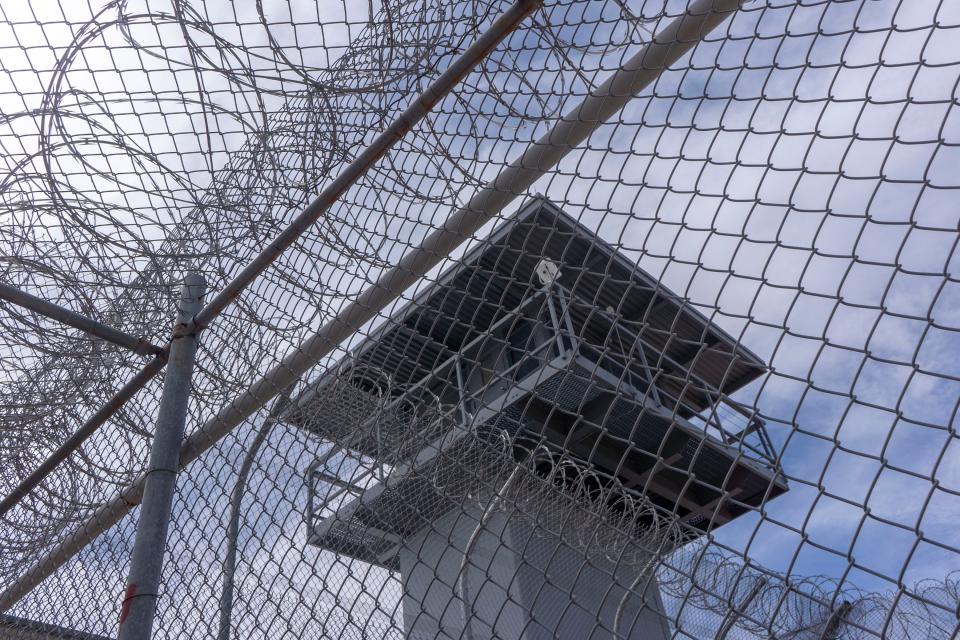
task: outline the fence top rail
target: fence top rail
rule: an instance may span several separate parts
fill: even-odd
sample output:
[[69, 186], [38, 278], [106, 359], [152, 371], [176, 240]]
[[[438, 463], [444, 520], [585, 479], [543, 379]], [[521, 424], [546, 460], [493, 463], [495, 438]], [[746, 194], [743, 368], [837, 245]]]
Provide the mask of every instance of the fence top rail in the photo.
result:
[[[140, 544], [138, 558], [164, 559], [159, 581], [137, 577], [126, 601], [159, 597], [154, 637], [502, 637], [650, 637], [951, 639], [960, 633], [959, 464], [954, 419], [960, 407], [958, 225], [960, 10], [946, 0], [504, 0], [65, 2], [0, 3], [0, 607], [8, 616], [102, 637], [115, 637], [138, 522], [151, 522], [148, 494], [173, 497], [165, 545]], [[199, 337], [182, 439], [159, 448], [154, 421], [164, 388], [176, 383], [169, 350]], [[201, 273], [210, 289], [209, 303], [173, 327], [179, 285], [185, 273]], [[160, 448], [176, 455], [158, 467], [147, 461]], [[507, 18], [508, 36], [488, 37]]]

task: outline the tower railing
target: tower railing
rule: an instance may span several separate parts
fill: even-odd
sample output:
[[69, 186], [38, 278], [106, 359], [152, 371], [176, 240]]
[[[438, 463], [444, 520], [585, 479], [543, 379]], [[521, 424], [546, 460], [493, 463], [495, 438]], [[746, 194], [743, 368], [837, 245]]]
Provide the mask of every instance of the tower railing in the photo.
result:
[[[570, 319], [571, 306], [589, 303], [556, 282], [537, 290], [424, 377], [395, 391], [348, 436], [333, 440], [335, 445], [309, 467], [306, 478], [310, 490], [306, 521], [311, 532], [329, 518], [349, 519], [349, 515], [337, 514], [338, 508], [362, 501], [365, 492], [384, 483], [390, 475], [414, 474], [460, 445], [468, 437], [479, 434], [489, 440], [489, 430], [499, 428], [496, 419], [518, 393], [525, 392], [544, 377], [542, 367], [569, 368], [577, 353], [594, 354], [602, 366], [617, 373], [605, 381], [616, 393], [661, 415], [672, 413], [674, 421], [700, 431], [705, 438], [777, 475], [776, 454], [762, 419], [665, 354], [655, 368], [643, 354], [656, 348], [646, 337], [611, 318], [615, 339], [629, 339], [631, 359], [620, 358], [587, 342]], [[402, 420], [398, 408], [415, 401], [432, 388], [456, 389], [456, 401], [440, 411], [432, 430], [424, 430], [412, 413]], [[468, 390], [466, 383], [479, 368], [483, 353], [492, 349], [508, 360], [485, 384]], [[688, 398], [666, 391], [660, 383], [667, 376], [685, 379], [711, 401], [706, 409], [695, 406]], [[357, 363], [352, 360], [344, 364], [333, 379], [321, 380], [312, 395], [317, 398], [331, 397], [322, 390], [345, 378]], [[511, 345], [511, 335], [523, 323], [527, 341]], [[351, 463], [331, 469], [328, 465], [338, 454]], [[327, 413], [322, 399], [309, 410]], [[601, 433], [605, 424], [590, 424]], [[683, 411], [691, 415], [688, 419], [678, 415]], [[522, 354], [511, 361], [511, 352]]]

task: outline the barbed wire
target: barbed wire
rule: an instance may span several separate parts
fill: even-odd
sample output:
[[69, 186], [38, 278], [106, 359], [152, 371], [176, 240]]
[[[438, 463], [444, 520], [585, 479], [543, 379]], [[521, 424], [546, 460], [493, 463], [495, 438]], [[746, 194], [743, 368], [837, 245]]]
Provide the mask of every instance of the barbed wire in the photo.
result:
[[[458, 248], [418, 286], [365, 325], [271, 405], [222, 438], [180, 475], [157, 631], [163, 636], [504, 637], [524, 606], [530, 628], [544, 632], [544, 612], [527, 591], [578, 593], [570, 574], [609, 575], [610, 598], [585, 615], [609, 637], [630, 637], [662, 623], [664, 638], [951, 638], [959, 624], [955, 417], [960, 398], [955, 362], [957, 216], [953, 203], [958, 57], [949, 44], [960, 18], [948, 2], [750, 0], [642, 90], [611, 120], [520, 194], [556, 203], [578, 226], [549, 218], [511, 249], [474, 263]], [[179, 284], [186, 272], [201, 272], [214, 292], [224, 287], [509, 5], [501, 0], [326, 2], [112, 1], [86, 7], [37, 3], [0, 7], [0, 271], [4, 282], [158, 345], [169, 340]], [[186, 428], [193, 434], [377, 282], [568, 114], [584, 99], [692, 5], [685, 1], [549, 0], [505, 40], [202, 333]], [[0, 493], [7, 495], [144, 365], [137, 356], [8, 303], [0, 303]], [[50, 552], [139, 481], [146, 468], [164, 375], [159, 374], [11, 511], [0, 516], [0, 598]], [[10, 609], [12, 616], [112, 635], [137, 518], [127, 515]], [[497, 393], [525, 390], [511, 368], [545, 352], [536, 332], [552, 331], [585, 348], [592, 370], [565, 364], [582, 386], [536, 391], [478, 423]], [[516, 554], [522, 580], [493, 616], [483, 606], [502, 569], [477, 559], [488, 544]], [[525, 224], [529, 204], [504, 207], [467, 245], [496, 249], [494, 229]], [[434, 370], [454, 354], [490, 388], [471, 400], [455, 375]], [[455, 563], [432, 565], [429, 531], [463, 536]], [[461, 334], [496, 341], [503, 358], [487, 362]], [[428, 571], [445, 595], [416, 591], [415, 571]], [[360, 503], [382, 489], [391, 519]], [[557, 269], [557, 284], [537, 280], [542, 260]], [[549, 297], [558, 320], [528, 308]], [[676, 432], [705, 434], [673, 450]], [[727, 456], [723, 474], [708, 466], [716, 450]], [[333, 375], [318, 399], [302, 401]], [[448, 286], [444, 301], [422, 296]]]
[[[473, 532], [477, 532], [493, 512], [502, 512], [535, 535], [573, 549], [593, 563], [643, 568], [626, 593], [654, 575], [662, 598], [683, 602], [677, 630], [691, 637], [716, 637], [727, 626], [722, 637], [830, 638], [953, 638], [956, 632], [960, 573], [953, 571], [940, 580], [925, 580], [902, 591], [865, 592], [825, 575], [795, 576], [778, 574], [718, 546], [696, 542], [701, 533], [621, 483], [548, 444], [535, 442], [506, 430], [473, 432], [469, 444], [444, 455], [453, 458], [434, 466], [424, 479], [435, 493], [433, 498], [421, 494], [410, 507], [427, 514], [442, 509], [428, 501], [462, 504], [473, 499], [486, 507]], [[449, 417], [455, 407], [437, 414], [438, 402], [409, 402], [410, 398], [384, 371], [357, 365], [341, 372], [307, 412], [323, 418], [306, 429], [336, 444], [319, 459], [327, 474], [308, 473], [318, 494], [310, 503], [335, 515], [344, 495], [341, 485], [328, 483], [335, 478], [345, 478], [357, 487], [366, 486], [370, 477], [385, 478], [381, 460], [392, 466], [429, 447], [428, 442], [446, 438], [458, 427]], [[608, 630], [616, 637], [632, 637], [626, 625]], [[389, 453], [368, 457], [351, 452], [382, 448]], [[400, 434], [418, 444], [400, 447], [392, 440]], [[335, 434], [323, 429], [334, 424], [345, 430]], [[466, 570], [461, 566], [460, 585]]]
[[[59, 58], [38, 110], [5, 115], [10, 124], [20, 117], [41, 124], [36, 155], [22, 158], [9, 172], [5, 216], [12, 220], [3, 230], [10, 260], [4, 273], [8, 281], [73, 305], [79, 299], [78, 311], [152, 338], [162, 338], [177, 269], [198, 261], [225, 281], [238, 261], [232, 258], [233, 250], [276, 232], [280, 220], [260, 215], [271, 210], [288, 211], [304, 205], [311, 193], [351, 151], [356, 141], [337, 130], [335, 97], [387, 91], [398, 82], [420, 82], [430, 73], [419, 66], [425, 50], [444, 51], [455, 45], [457, 34], [430, 35], [443, 27], [443, 9], [429, 21], [424, 18], [429, 6], [405, 7], [403, 19], [421, 28], [405, 34], [421, 51], [383, 45], [396, 37], [388, 20], [364, 25], [364, 40], [325, 69], [294, 65], [270, 37], [271, 60], [289, 66], [264, 75], [251, 64], [266, 55], [216, 36], [216, 25], [188, 3], [172, 3], [171, 12], [133, 10], [127, 2], [111, 2], [79, 28], [69, 47]], [[118, 97], [63, 89], [71, 67], [86, 45], [91, 47], [108, 32], [117, 32], [133, 52], [146, 54], [167, 65], [171, 78], [180, 68], [219, 75], [253, 104], [249, 112], [207, 101], [203, 91], [161, 98], [188, 113], [194, 110], [241, 124], [240, 132], [249, 139], [231, 167], [216, 170], [212, 159], [204, 159], [209, 186], [190, 182], [191, 173], [169, 167], [121, 126], [122, 119], [135, 114], [138, 101], [156, 102], [153, 92]], [[14, 408], [8, 431], [18, 432], [2, 462], [13, 478], [24, 477], [38, 461], [37, 453], [66, 438], [79, 415], [52, 416], [43, 422], [25, 421], [21, 411], [54, 411], [78, 402], [81, 396], [106, 397], [87, 386], [119, 365], [117, 352], [68, 333], [56, 342], [59, 330], [33, 318], [51, 359], [73, 354], [79, 359], [67, 373], [43, 364], [7, 362]], [[117, 433], [131, 444], [127, 451], [110, 451], [119, 458], [102, 464], [81, 455], [64, 475], [65, 487], [43, 487], [52, 492], [40, 509], [41, 530], [28, 529], [23, 538], [42, 550], [49, 542], [47, 523], [53, 536], [99, 503], [91, 484], [108, 480], [121, 487], [143, 468], [146, 415], [120, 415]], [[90, 180], [106, 182], [100, 193], [132, 191], [162, 197], [167, 209], [162, 219], [149, 207], [113, 202], [93, 203], [86, 186], [71, 189], [69, 172], [55, 171], [55, 165], [76, 161]], [[352, 225], [327, 220], [325, 246], [335, 246], [346, 266], [364, 261], [383, 266], [374, 246], [365, 251]], [[86, 145], [106, 146], [105, 158], [121, 157], [131, 171], [139, 171], [152, 182], [138, 186], [113, 173], [90, 166], [83, 156]], [[143, 44], [132, 33], [136, 25], [181, 29], [187, 58], [157, 42]], [[390, 52], [394, 75], [372, 84], [362, 77], [363, 61], [373, 50]], [[256, 301], [240, 301], [247, 322], [277, 331], [297, 332], [289, 314], [280, 327], [255, 311]], [[20, 313], [4, 320], [4, 330], [26, 340], [17, 356], [35, 349], [34, 334], [25, 334]], [[42, 389], [66, 390], [58, 373], [78, 384], [74, 398], [52, 403]], [[269, 120], [264, 100], [271, 93], [286, 99], [291, 110]], [[390, 102], [362, 106], [371, 123], [388, 118]], [[218, 61], [194, 41], [190, 32], [214, 38]], [[14, 214], [24, 207], [31, 216], [54, 215], [49, 224], [20, 222]], [[66, 120], [78, 119], [90, 126], [90, 138], [79, 140]], [[322, 311], [324, 295], [344, 294], [335, 289], [320, 292], [312, 302]], [[51, 223], [63, 233], [62, 241], [47, 240]], [[229, 384], [206, 373], [213, 388]], [[99, 300], [83, 300], [95, 286]], [[59, 265], [75, 265], [60, 273], [49, 271]], [[192, 155], [213, 157], [200, 146]], [[261, 3], [257, 14], [268, 33]], [[115, 235], [124, 228], [132, 243]], [[32, 174], [26, 168], [34, 164], [44, 169]], [[19, 183], [29, 188], [17, 198]], [[270, 87], [271, 82], [284, 84], [282, 91]], [[349, 244], [337, 235], [351, 233]], [[316, 131], [304, 139], [301, 131]]]

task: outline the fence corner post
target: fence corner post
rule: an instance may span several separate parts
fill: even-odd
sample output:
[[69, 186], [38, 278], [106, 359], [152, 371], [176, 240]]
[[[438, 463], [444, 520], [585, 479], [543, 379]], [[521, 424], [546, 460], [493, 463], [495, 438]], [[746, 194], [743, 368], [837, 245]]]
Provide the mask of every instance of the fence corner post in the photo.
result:
[[196, 333], [185, 333], [181, 330], [189, 325], [202, 306], [206, 287], [204, 279], [199, 274], [191, 273], [185, 277], [179, 300], [177, 322], [170, 345], [169, 356], [150, 455], [126, 589], [121, 607], [118, 638], [122, 640], [145, 640], [150, 638], [155, 616], [169, 524], [179, 465], [179, 453], [184, 434], [192, 377], [198, 340]]

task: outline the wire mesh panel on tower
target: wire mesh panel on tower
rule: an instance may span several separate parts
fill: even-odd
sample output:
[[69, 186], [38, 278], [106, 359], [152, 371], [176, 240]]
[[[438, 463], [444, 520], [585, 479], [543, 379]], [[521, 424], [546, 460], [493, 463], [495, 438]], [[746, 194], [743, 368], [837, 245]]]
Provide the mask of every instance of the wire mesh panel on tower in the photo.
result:
[[[344, 177], [372, 144], [513, 4], [504, 0], [259, 2], [129, 0], [98, 3], [0, 3], [0, 232], [3, 284], [115, 329], [127, 344], [166, 345], [181, 277], [197, 270], [224, 306], [200, 340], [153, 637], [282, 638], [953, 638], [960, 627], [960, 450], [954, 431], [960, 398], [957, 175], [960, 6], [939, 0], [546, 0], [414, 125], [395, 129], [396, 142], [295, 237], [283, 230]], [[144, 354], [92, 336], [6, 298], [0, 305], [0, 493], [7, 497], [148, 365], [157, 370], [0, 519], [0, 638], [115, 638], [163, 376]], [[233, 300], [234, 284], [259, 254], [280, 254]]]

